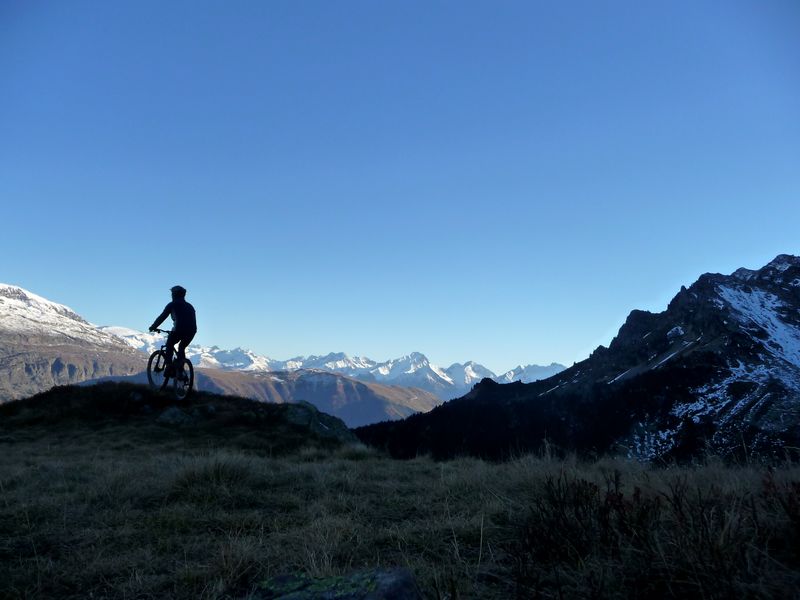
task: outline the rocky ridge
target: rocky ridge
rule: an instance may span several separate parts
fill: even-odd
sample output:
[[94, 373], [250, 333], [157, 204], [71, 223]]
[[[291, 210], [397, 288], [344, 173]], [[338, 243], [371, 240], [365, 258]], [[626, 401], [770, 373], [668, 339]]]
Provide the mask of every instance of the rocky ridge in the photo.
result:
[[486, 378], [468, 394], [430, 412], [395, 424], [377, 425], [359, 430], [363, 439], [390, 448], [397, 456], [429, 451], [437, 455], [452, 455], [465, 452], [496, 456], [518, 449], [536, 448], [546, 439], [562, 446], [597, 452], [612, 450], [645, 459], [688, 455], [706, 449], [727, 455], [741, 451], [779, 453], [800, 441], [800, 257], [781, 255], [759, 270], [740, 269], [730, 275], [704, 274], [690, 288], [682, 288], [662, 313], [633, 310], [608, 348], [600, 346], [587, 359], [546, 380], [535, 383], [500, 385]]

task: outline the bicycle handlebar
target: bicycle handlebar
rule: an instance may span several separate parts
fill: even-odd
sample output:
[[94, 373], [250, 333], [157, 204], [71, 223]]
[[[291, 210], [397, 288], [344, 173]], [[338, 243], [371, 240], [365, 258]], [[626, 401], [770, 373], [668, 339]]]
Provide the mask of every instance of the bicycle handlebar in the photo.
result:
[[168, 330], [163, 330], [157, 328], [151, 331], [156, 332], [164, 334], [168, 334], [171, 332]]

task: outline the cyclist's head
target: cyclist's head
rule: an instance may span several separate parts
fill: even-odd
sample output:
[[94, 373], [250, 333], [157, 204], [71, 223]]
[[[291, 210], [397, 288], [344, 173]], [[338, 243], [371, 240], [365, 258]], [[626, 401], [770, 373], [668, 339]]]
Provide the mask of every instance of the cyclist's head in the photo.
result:
[[172, 298], [175, 299], [181, 298], [185, 298], [186, 293], [186, 289], [178, 285], [171, 288]]

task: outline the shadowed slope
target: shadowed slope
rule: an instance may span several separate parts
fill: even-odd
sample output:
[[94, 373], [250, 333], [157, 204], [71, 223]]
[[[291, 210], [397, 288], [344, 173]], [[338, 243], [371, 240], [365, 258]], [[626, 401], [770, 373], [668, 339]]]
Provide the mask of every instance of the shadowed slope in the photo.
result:
[[177, 402], [170, 394], [153, 391], [146, 386], [110, 382], [91, 386], [72, 386], [58, 387], [30, 398], [0, 405], [0, 430], [8, 435], [7, 440], [40, 436], [52, 439], [72, 436], [88, 430], [108, 433], [135, 444], [178, 439], [185, 445], [203, 448], [212, 445], [266, 452], [270, 454], [293, 450], [309, 444], [332, 446], [356, 441], [354, 436], [339, 419], [320, 412], [309, 403], [287, 404], [270, 404], [237, 397], [203, 393], [192, 394], [185, 401]]

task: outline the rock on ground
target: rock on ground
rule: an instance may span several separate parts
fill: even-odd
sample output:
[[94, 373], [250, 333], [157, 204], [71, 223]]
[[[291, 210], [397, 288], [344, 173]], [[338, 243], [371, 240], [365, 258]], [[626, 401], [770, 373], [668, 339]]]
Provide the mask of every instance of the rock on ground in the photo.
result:
[[259, 584], [256, 597], [260, 600], [423, 600], [411, 572], [405, 569], [380, 569], [356, 572], [346, 576], [322, 578], [313, 578], [301, 575], [283, 575], [272, 578]]

